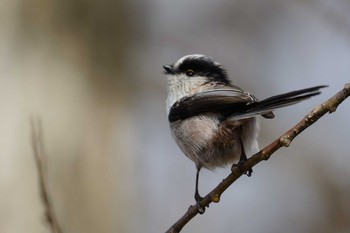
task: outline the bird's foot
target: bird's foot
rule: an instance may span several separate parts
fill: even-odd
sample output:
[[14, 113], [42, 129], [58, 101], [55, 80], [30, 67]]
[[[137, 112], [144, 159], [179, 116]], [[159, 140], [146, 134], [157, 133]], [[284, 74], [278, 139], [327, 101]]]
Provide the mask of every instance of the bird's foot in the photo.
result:
[[[247, 157], [243, 156], [242, 156], [239, 161], [237, 165], [240, 170], [242, 171], [242, 170], [241, 168], [247, 159]], [[249, 177], [251, 176], [253, 172], [252, 168], [250, 168], [250, 169], [242, 173], [248, 176]]]
[[198, 211], [200, 214], [204, 214], [205, 210], [206, 207], [201, 205], [200, 202], [201, 202], [203, 198], [200, 196], [198, 192], [197, 191], [194, 197], [196, 201], [196, 206], [197, 204]]

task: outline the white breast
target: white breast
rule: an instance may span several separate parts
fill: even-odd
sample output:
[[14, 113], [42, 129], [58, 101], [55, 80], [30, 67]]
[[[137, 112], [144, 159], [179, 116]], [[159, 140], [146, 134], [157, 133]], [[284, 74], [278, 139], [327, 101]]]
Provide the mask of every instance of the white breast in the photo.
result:
[[207, 88], [201, 85], [205, 84], [208, 80], [206, 78], [198, 76], [199, 77], [188, 77], [184, 75], [170, 75], [172, 76], [168, 76], [168, 88], [167, 86], [168, 95], [166, 101], [166, 110], [168, 115], [170, 110], [170, 109], [173, 104], [177, 101], [187, 96], [189, 96], [202, 91]]

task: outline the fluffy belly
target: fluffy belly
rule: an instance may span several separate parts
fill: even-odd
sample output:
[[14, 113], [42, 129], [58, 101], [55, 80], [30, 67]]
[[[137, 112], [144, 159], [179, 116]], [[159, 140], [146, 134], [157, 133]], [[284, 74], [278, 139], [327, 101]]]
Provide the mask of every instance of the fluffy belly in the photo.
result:
[[228, 121], [220, 122], [218, 116], [214, 114], [198, 116], [171, 123], [172, 134], [178, 145], [188, 158], [194, 161], [197, 167], [204, 167], [208, 169], [212, 169], [230, 164], [237, 160], [241, 154], [242, 144], [242, 128], [244, 131], [244, 125], [250, 120], [242, 121]]

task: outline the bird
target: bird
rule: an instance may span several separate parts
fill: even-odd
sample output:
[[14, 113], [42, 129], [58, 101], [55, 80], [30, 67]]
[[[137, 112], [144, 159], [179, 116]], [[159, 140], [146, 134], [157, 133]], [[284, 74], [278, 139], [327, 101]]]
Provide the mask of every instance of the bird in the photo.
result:
[[[252, 94], [234, 84], [221, 64], [210, 57], [202, 54], [191, 54], [182, 57], [170, 65], [163, 65], [164, 73], [167, 78], [167, 87], [166, 110], [172, 136], [183, 153], [195, 163], [196, 169], [195, 199], [200, 213], [204, 213], [206, 207], [200, 206], [201, 197], [199, 193], [199, 173], [202, 168], [211, 170], [236, 163], [240, 167], [247, 159], [247, 153], [251, 154], [259, 150], [258, 144], [259, 122], [257, 116], [269, 119], [275, 118], [273, 110], [295, 104], [321, 93], [320, 89], [328, 86], [321, 85], [277, 95], [260, 101]], [[253, 171], [251, 169], [244, 174], [250, 177]]]

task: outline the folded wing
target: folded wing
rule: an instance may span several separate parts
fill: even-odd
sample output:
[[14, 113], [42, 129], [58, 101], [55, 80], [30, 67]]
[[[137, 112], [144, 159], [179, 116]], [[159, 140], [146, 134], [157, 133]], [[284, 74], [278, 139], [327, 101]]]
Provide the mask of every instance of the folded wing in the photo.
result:
[[279, 108], [295, 104], [299, 102], [321, 93], [320, 89], [328, 86], [323, 85], [290, 92], [274, 96], [261, 101], [259, 101], [251, 94], [235, 87], [215, 88], [184, 98], [178, 101], [171, 107], [168, 118], [170, 122], [188, 118], [194, 116], [205, 113], [214, 112], [219, 112], [231, 119], [242, 119], [252, 117], [257, 115], [261, 115], [267, 118], [273, 118], [274, 116], [271, 111]]

